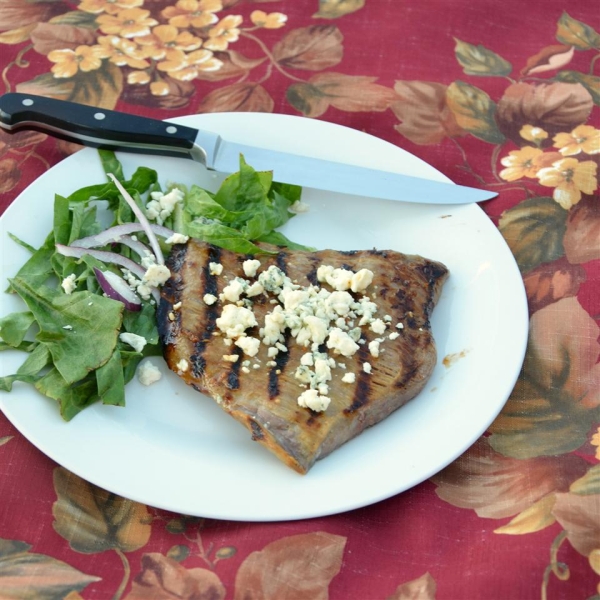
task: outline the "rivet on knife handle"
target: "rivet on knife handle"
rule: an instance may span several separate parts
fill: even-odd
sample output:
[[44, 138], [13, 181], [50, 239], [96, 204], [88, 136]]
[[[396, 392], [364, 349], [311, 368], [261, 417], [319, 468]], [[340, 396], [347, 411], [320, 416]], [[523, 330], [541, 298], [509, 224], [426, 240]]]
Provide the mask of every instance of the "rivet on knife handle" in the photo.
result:
[[205, 149], [197, 145], [198, 130], [178, 124], [174, 124], [155, 119], [93, 107], [71, 102], [22, 93], [8, 93], [0, 96], [0, 126], [9, 131], [21, 129], [36, 129], [64, 139], [89, 146], [106, 149], [191, 158], [206, 165], [207, 152], [213, 154], [219, 142], [219, 136], [207, 132], [205, 143], [210, 146]]

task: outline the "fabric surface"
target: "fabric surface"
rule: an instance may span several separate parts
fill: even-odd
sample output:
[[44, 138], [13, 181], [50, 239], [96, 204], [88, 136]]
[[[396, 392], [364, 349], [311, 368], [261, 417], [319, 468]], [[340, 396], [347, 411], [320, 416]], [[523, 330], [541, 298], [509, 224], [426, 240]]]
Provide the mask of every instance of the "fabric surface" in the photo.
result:
[[[76, 477], [38, 451], [0, 413], [0, 598], [173, 599], [365, 599], [369, 600], [514, 598], [583, 599], [600, 597], [600, 205], [597, 168], [600, 155], [600, 10], [594, 1], [390, 0], [101, 0], [25, 2], [0, 0], [1, 90], [33, 93], [160, 118], [217, 111], [254, 111], [294, 114], [341, 124], [372, 134], [416, 154], [458, 183], [495, 189], [500, 196], [483, 207], [510, 245], [524, 278], [531, 316], [529, 345], [522, 373], [502, 413], [475, 445], [445, 470], [415, 488], [377, 504], [340, 515], [287, 523], [247, 523], [216, 521], [173, 514], [114, 496]], [[0, 207], [3, 211], [28, 184], [79, 147], [33, 132], [12, 135], [0, 132]]]

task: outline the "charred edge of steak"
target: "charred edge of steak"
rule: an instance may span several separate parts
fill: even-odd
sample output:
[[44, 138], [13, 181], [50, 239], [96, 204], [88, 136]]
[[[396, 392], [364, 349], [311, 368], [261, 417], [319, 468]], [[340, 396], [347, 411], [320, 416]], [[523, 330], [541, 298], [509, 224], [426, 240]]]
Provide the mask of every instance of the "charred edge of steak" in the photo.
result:
[[275, 366], [270, 368], [268, 382], [268, 396], [271, 401], [278, 397], [280, 392], [279, 387], [279, 378], [284, 372], [289, 360], [289, 343], [291, 336], [290, 331], [286, 330], [284, 334], [284, 344], [288, 351], [278, 353], [275, 358]]
[[178, 276], [185, 263], [188, 248], [188, 244], [178, 244], [173, 246], [167, 259], [166, 264], [172, 274], [171, 278], [166, 282], [162, 290], [161, 297], [157, 310], [157, 327], [160, 341], [164, 347], [171, 342], [176, 335], [176, 324], [171, 321], [168, 317], [169, 313], [172, 312], [173, 305], [180, 301], [182, 296], [183, 290], [181, 277]]
[[287, 275], [287, 261], [288, 255], [286, 252], [282, 251], [277, 254], [275, 259], [277, 267], [285, 274]]
[[313, 285], [318, 286], [319, 282], [317, 276], [317, 272], [319, 265], [320, 267], [321, 262], [320, 258], [315, 256], [311, 256], [310, 261], [312, 266], [310, 270], [306, 275], [307, 280]]
[[426, 320], [424, 326], [430, 329], [430, 319], [437, 301], [437, 287], [440, 281], [444, 281], [449, 273], [447, 268], [440, 263], [431, 261], [424, 264], [417, 268], [424, 277], [428, 286], [428, 301], [424, 309]]
[[[216, 305], [206, 306], [206, 324], [202, 339], [195, 343], [194, 348], [194, 353], [190, 356], [191, 368], [191, 372], [195, 378], [200, 378], [203, 374], [205, 370], [206, 364], [203, 354], [206, 348], [206, 345], [216, 326], [216, 320], [218, 316], [218, 307]], [[199, 293], [200, 297], [209, 294], [217, 295], [218, 289], [218, 281], [216, 276], [210, 273], [210, 263], [214, 262], [218, 263], [221, 255], [221, 251], [219, 247], [209, 245], [207, 254], [206, 261], [203, 267], [203, 279], [204, 284], [203, 288]]]
[[405, 360], [402, 365], [398, 365], [401, 370], [401, 376], [394, 383], [394, 387], [399, 388], [404, 388], [413, 378], [417, 372], [420, 366], [418, 362], [414, 359], [412, 355], [405, 356]]
[[[357, 360], [354, 361], [360, 369], [357, 374], [354, 392], [351, 404], [343, 412], [348, 415], [353, 413], [368, 403], [371, 395], [371, 384], [372, 376], [361, 368], [364, 363], [369, 361], [370, 355], [367, 344], [364, 343], [359, 346], [357, 353]], [[360, 338], [365, 340], [364, 334]]]
[[265, 440], [265, 435], [261, 427], [252, 417], [248, 417], [248, 421], [250, 430], [252, 434], [252, 440], [257, 441]]
[[239, 389], [240, 385], [239, 375], [243, 356], [243, 352], [240, 347], [236, 347], [232, 352], [232, 354], [238, 356], [238, 360], [232, 363], [231, 364], [229, 371], [227, 375], [227, 387], [232, 390], [236, 390]]
[[387, 258], [388, 255], [388, 251], [384, 250], [379, 250], [375, 248], [372, 249], [368, 251], [368, 253], [374, 256], [380, 256], [383, 258]]

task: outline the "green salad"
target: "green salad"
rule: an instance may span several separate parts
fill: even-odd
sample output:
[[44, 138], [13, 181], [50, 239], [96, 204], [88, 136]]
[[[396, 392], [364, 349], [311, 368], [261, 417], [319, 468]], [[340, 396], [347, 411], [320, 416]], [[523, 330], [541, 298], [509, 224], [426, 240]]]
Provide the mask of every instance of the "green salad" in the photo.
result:
[[57, 401], [63, 418], [67, 421], [95, 402], [119, 406], [125, 406], [125, 386], [134, 376], [138, 365], [144, 357], [161, 354], [156, 322], [156, 311], [160, 296], [159, 288], [168, 279], [169, 273], [164, 261], [172, 245], [185, 242], [191, 237], [243, 254], [269, 253], [256, 244], [262, 242], [298, 249], [310, 249], [292, 242], [276, 229], [293, 217], [292, 207], [300, 201], [301, 187], [272, 181], [272, 172], [257, 172], [240, 157], [240, 171], [226, 178], [216, 194], [195, 185], [188, 187], [172, 183], [162, 190], [155, 170], [140, 166], [127, 180], [115, 153], [99, 150], [99, 156], [108, 181], [79, 189], [67, 197], [55, 195], [52, 227], [42, 245], [37, 249], [11, 235], [12, 240], [32, 253], [9, 283], [7, 292], [18, 294], [27, 308], [0, 318], [0, 350], [20, 350], [26, 357], [16, 373], [0, 378], [0, 390], [10, 393], [16, 381], [31, 384], [41, 393]]

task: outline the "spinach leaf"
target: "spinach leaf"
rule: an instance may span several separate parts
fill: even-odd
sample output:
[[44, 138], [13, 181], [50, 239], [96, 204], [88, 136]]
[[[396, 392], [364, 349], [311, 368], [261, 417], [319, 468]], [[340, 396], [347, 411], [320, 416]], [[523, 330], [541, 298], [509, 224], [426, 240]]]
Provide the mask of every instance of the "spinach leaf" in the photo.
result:
[[111, 173], [120, 181], [124, 181], [124, 175], [121, 163], [118, 160], [114, 152], [109, 150], [99, 149], [98, 152], [103, 169], [106, 174]]
[[97, 392], [96, 378], [92, 375], [74, 385], [66, 381], [56, 368], [52, 368], [49, 372], [39, 379], [34, 384], [36, 389], [41, 393], [59, 402], [60, 410], [60, 414], [64, 420], [69, 421], [81, 411], [99, 400]]
[[0, 351], [9, 350], [17, 350], [29, 353], [33, 351], [39, 344], [36, 342], [23, 341], [17, 346], [12, 346], [8, 344], [3, 341], [0, 341]]
[[28, 282], [16, 278], [11, 280], [12, 287], [26, 303], [40, 327], [40, 332], [35, 339], [47, 345], [56, 368], [68, 384], [81, 380], [90, 372], [100, 367], [108, 361], [115, 349], [124, 307], [122, 303], [88, 292], [75, 292], [69, 296], [43, 286], [37, 289], [32, 288]]
[[127, 332], [142, 336], [146, 339], [148, 344], [153, 345], [158, 344], [158, 332], [156, 322], [155, 308], [149, 304], [144, 304], [141, 310], [137, 312], [125, 311], [123, 318], [123, 327]]
[[194, 185], [190, 189], [185, 198], [185, 210], [193, 217], [203, 217], [220, 221], [227, 224], [234, 223], [248, 213], [230, 211], [222, 206], [215, 198], [215, 197], [206, 190]]
[[54, 233], [50, 232], [44, 243], [25, 263], [19, 270], [15, 277], [26, 281], [34, 288], [44, 284], [53, 273], [51, 261], [52, 257], [55, 253]]
[[303, 245], [295, 243], [290, 240], [285, 235], [277, 231], [273, 231], [260, 237], [258, 241], [259, 241], [275, 245], [281, 247], [287, 247], [293, 250], [315, 251], [316, 248]]
[[120, 351], [116, 349], [108, 361], [101, 367], [96, 370], [96, 379], [99, 396], [103, 404], [121, 406], [125, 406], [125, 397], [123, 369], [122, 365]]
[[16, 374], [3, 377], [0, 378], [0, 388], [1, 390], [10, 392], [15, 381], [19, 381], [27, 383], [33, 383], [41, 377], [40, 373], [51, 361], [51, 356], [47, 349], [43, 345], [38, 345], [19, 368]]
[[0, 319], [0, 338], [10, 346], [17, 349], [23, 341], [27, 332], [35, 320], [34, 315], [28, 311], [26, 312], [16, 312], [8, 315]]
[[216, 224], [209, 224], [195, 221], [188, 224], [186, 234], [197, 239], [216, 245], [228, 250], [244, 254], [273, 254], [264, 250], [254, 244], [250, 241], [238, 230], [224, 225]]
[[19, 238], [13, 234], [9, 232], [8, 231], [8, 236], [17, 244], [29, 251], [29, 252], [33, 254], [36, 250], [35, 248]]

